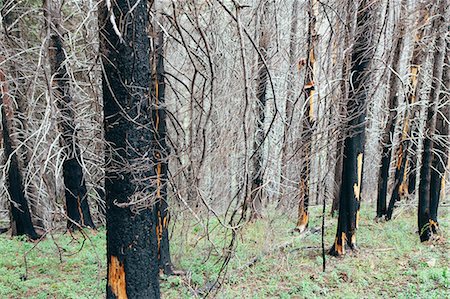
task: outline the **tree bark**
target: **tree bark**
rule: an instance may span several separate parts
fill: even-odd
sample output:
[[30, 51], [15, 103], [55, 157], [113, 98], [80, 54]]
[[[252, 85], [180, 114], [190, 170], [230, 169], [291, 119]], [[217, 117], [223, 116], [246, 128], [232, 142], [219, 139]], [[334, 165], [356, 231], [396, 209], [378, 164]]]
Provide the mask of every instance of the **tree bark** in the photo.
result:
[[368, 1], [362, 0], [358, 2], [356, 28], [356, 35], [353, 48], [351, 60], [351, 88], [347, 102], [347, 121], [346, 134], [344, 144], [344, 150], [342, 183], [340, 193], [340, 202], [337, 233], [334, 244], [330, 250], [330, 254], [337, 256], [345, 254], [345, 249], [346, 243], [352, 250], [356, 248], [356, 230], [358, 226], [360, 204], [362, 189], [363, 159], [365, 140], [365, 124], [366, 112], [367, 84], [370, 77], [369, 70], [369, 66], [373, 56], [372, 31], [370, 27], [374, 21], [371, 17], [372, 12], [377, 9], [373, 5], [368, 7]]
[[[438, 13], [434, 18], [431, 27], [437, 29], [435, 33], [437, 38], [435, 48], [431, 87], [429, 98], [429, 102], [427, 114], [425, 138], [420, 172], [419, 193], [418, 218], [418, 223], [419, 235], [421, 242], [429, 240], [434, 230], [437, 230], [437, 219], [434, 220], [431, 214], [431, 202], [435, 205], [433, 213], [434, 218], [437, 218], [437, 210], [438, 198], [431, 195], [438, 190], [431, 189], [432, 183], [432, 165], [439, 163], [439, 158], [437, 154], [433, 154], [435, 141], [432, 139], [436, 133], [438, 109], [437, 108], [438, 100], [440, 96], [441, 84], [443, 78], [444, 56], [446, 44], [445, 40], [446, 28], [446, 1], [442, 0], [438, 2], [439, 4]], [[439, 144], [436, 149], [439, 150]], [[444, 81], [447, 85], [449, 83]], [[435, 168], [435, 171], [439, 170]]]
[[64, 149], [66, 155], [63, 165], [63, 174], [65, 189], [66, 210], [68, 219], [67, 226], [69, 230], [74, 230], [83, 227], [95, 228], [90, 212], [88, 201], [87, 191], [82, 167], [80, 162], [82, 158], [77, 138], [77, 134], [75, 127], [73, 104], [73, 99], [70, 93], [70, 80], [65, 63], [66, 63], [66, 57], [62, 35], [64, 34], [61, 25], [61, 4], [60, 0], [44, 0], [44, 14], [49, 34], [48, 49], [50, 69], [52, 76], [52, 85], [54, 89], [52, 92], [61, 115], [58, 123], [61, 133], [60, 142]]
[[158, 275], [159, 271], [157, 227], [158, 223], [157, 210], [154, 206], [157, 201], [158, 180], [153, 158], [159, 154], [157, 142], [154, 138], [155, 124], [152, 124], [151, 87], [150, 48], [147, 32], [149, 28], [148, 5], [146, 1], [133, 0], [129, 1], [119, 0], [113, 2], [108, 0], [100, 3], [99, 11], [100, 45], [104, 73], [103, 79], [104, 117], [105, 140], [108, 144], [106, 152], [105, 186], [107, 209], [107, 298], [160, 298]]

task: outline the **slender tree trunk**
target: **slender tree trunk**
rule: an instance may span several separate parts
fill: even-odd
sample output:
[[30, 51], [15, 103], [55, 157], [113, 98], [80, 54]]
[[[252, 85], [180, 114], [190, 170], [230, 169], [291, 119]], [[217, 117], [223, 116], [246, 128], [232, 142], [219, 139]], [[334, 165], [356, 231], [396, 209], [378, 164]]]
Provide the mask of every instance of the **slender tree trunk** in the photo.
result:
[[[436, 134], [439, 97], [440, 97], [441, 83], [443, 78], [444, 58], [446, 44], [445, 40], [446, 28], [446, 10], [447, 2], [444, 0], [438, 1], [439, 7], [432, 23], [432, 28], [436, 29], [435, 33], [436, 37], [436, 42], [434, 56], [434, 62], [432, 76], [431, 88], [429, 96], [429, 102], [427, 114], [425, 138], [420, 173], [419, 194], [418, 217], [418, 225], [420, 240], [423, 242], [429, 240], [432, 234], [433, 230], [437, 230], [437, 207], [439, 198], [433, 196], [433, 193], [441, 191], [432, 189], [432, 172], [439, 170], [436, 168], [432, 169], [433, 164], [440, 163], [438, 153], [433, 154], [435, 145], [434, 136]], [[431, 202], [435, 205], [433, 213], [434, 219], [431, 214]], [[438, 186], [440, 185], [439, 174], [438, 178], [434, 179], [438, 181]], [[439, 150], [439, 144], [435, 150]], [[449, 84], [444, 81], [444, 84]]]
[[398, 98], [397, 94], [399, 91], [399, 79], [397, 75], [400, 69], [401, 55], [403, 48], [403, 42], [405, 27], [406, 0], [402, 0], [401, 7], [400, 18], [397, 24], [400, 27], [396, 33], [397, 38], [395, 42], [394, 50], [392, 58], [392, 70], [389, 83], [388, 106], [389, 112], [388, 117], [384, 131], [382, 135], [382, 153], [381, 166], [378, 181], [377, 206], [376, 217], [380, 218], [386, 215], [387, 210], [386, 201], [392, 150], [392, 139], [395, 127], [395, 122], [397, 115]]
[[12, 236], [25, 235], [34, 240], [38, 239], [39, 237], [34, 228], [32, 221], [27, 198], [25, 196], [25, 190], [16, 152], [16, 145], [13, 138], [14, 134], [12, 122], [14, 113], [13, 110], [13, 103], [9, 97], [7, 84], [5, 75], [0, 68], [0, 93], [1, 103], [2, 131], [5, 157], [9, 163], [7, 174], [7, 189], [9, 194], [11, 206], [11, 220]]
[[61, 114], [61, 118], [58, 124], [61, 131], [61, 143], [65, 150], [66, 157], [63, 163], [63, 175], [65, 187], [66, 209], [68, 219], [67, 223], [67, 227], [72, 230], [82, 227], [95, 227], [90, 213], [87, 195], [87, 191], [81, 163], [81, 153], [78, 145], [77, 134], [75, 127], [74, 120], [73, 99], [70, 93], [69, 77], [67, 71], [66, 64], [66, 58], [62, 36], [63, 32], [61, 25], [61, 4], [60, 0], [44, 0], [44, 13], [48, 29], [50, 35], [48, 45], [49, 60], [54, 89], [53, 91], [56, 102]]
[[308, 25], [308, 53], [306, 61], [305, 80], [304, 90], [305, 94], [305, 102], [306, 100], [302, 124], [302, 137], [301, 139], [303, 144], [302, 157], [302, 166], [300, 176], [300, 196], [298, 207], [298, 214], [296, 230], [301, 233], [308, 227], [309, 219], [308, 209], [310, 197], [310, 176], [311, 170], [312, 138], [315, 125], [314, 112], [315, 76], [314, 71], [315, 62], [316, 40], [317, 38], [315, 29], [316, 21], [316, 17], [314, 13], [314, 0], [310, 0], [308, 7], [309, 20]]
[[154, 87], [152, 91], [153, 97], [152, 115], [153, 133], [153, 138], [155, 145], [155, 151], [154, 160], [157, 184], [156, 187], [156, 200], [155, 207], [158, 219], [156, 229], [158, 240], [158, 250], [159, 266], [166, 275], [173, 274], [172, 264], [170, 254], [169, 238], [168, 227], [170, 218], [168, 206], [167, 186], [168, 184], [168, 167], [169, 149], [166, 142], [166, 134], [167, 130], [166, 123], [165, 90], [165, 81], [164, 54], [163, 50], [164, 46], [164, 33], [156, 23], [156, 29], [158, 40], [153, 57], [154, 79]]
[[402, 126], [401, 141], [398, 149], [396, 155], [397, 156], [394, 180], [394, 185], [386, 214], [386, 220], [391, 220], [395, 204], [407, 190], [406, 181], [406, 172], [408, 157], [407, 157], [410, 144], [411, 128], [411, 122], [418, 113], [418, 107], [414, 106], [417, 101], [416, 99], [420, 86], [421, 77], [420, 70], [426, 55], [423, 50], [422, 40], [425, 30], [425, 25], [428, 21], [428, 12], [421, 3], [420, 10], [420, 16], [417, 23], [419, 27], [415, 37], [415, 42], [410, 67], [410, 89], [407, 96], [407, 100], [408, 106], [404, 116]]
[[450, 81], [449, 70], [450, 66], [449, 55], [449, 51], [450, 45], [447, 43], [444, 60], [444, 68], [442, 76], [442, 80], [444, 89], [440, 94], [440, 99], [439, 104], [443, 106], [437, 114], [437, 121], [436, 125], [434, 153], [432, 162], [430, 194], [430, 225], [433, 233], [437, 233], [439, 227], [438, 218], [438, 207], [441, 196], [444, 197], [445, 185], [445, 179], [446, 167], [449, 156], [450, 140], [449, 141], [450, 99], [448, 94], [450, 91]]
[[105, 186], [107, 209], [107, 298], [160, 298], [158, 275], [159, 271], [157, 227], [158, 223], [157, 210], [154, 206], [157, 201], [158, 183], [162, 182], [157, 176], [155, 169], [154, 158], [161, 154], [154, 138], [155, 124], [152, 124], [151, 87], [150, 48], [148, 34], [149, 25], [147, 1], [134, 0], [118, 0], [114, 2], [108, 0], [100, 3], [99, 11], [100, 45], [104, 72], [103, 77], [104, 118], [105, 139], [108, 144], [106, 154]]
[[369, 70], [369, 66], [373, 56], [372, 34], [371, 25], [374, 21], [371, 17], [372, 11], [377, 9], [373, 5], [369, 6], [366, 0], [358, 1], [357, 13], [356, 35], [352, 52], [351, 65], [351, 88], [347, 102], [347, 116], [348, 121], [346, 129], [346, 135], [344, 143], [344, 150], [342, 183], [340, 193], [340, 202], [337, 233], [334, 244], [330, 250], [330, 255], [344, 255], [346, 243], [352, 250], [356, 248], [356, 230], [358, 226], [359, 211], [362, 189], [363, 160], [365, 140], [365, 128], [367, 88], [367, 84], [370, 77]]
[[286, 178], [288, 174], [288, 160], [287, 162], [288, 154], [288, 146], [290, 138], [289, 130], [292, 123], [294, 94], [294, 80], [297, 63], [296, 64], [297, 47], [298, 13], [298, 0], [293, 0], [292, 3], [291, 24], [289, 46], [289, 72], [287, 80], [287, 91], [285, 109], [285, 117], [283, 141], [281, 156], [280, 193], [279, 206], [283, 206], [284, 204], [283, 200], [286, 200], [287, 190], [289, 189], [286, 182]]
[[258, 77], [256, 95], [257, 99], [256, 108], [256, 129], [253, 147], [253, 168], [250, 199], [251, 201], [250, 211], [251, 211], [250, 219], [261, 218], [262, 200], [263, 200], [264, 176], [263, 145], [265, 134], [264, 130], [266, 102], [267, 101], [266, 94], [268, 75], [268, 71], [264, 62], [267, 62], [267, 53], [269, 41], [269, 32], [267, 29], [269, 1], [265, 1], [263, 5], [263, 11], [260, 20], [259, 50], [262, 57], [258, 56]]

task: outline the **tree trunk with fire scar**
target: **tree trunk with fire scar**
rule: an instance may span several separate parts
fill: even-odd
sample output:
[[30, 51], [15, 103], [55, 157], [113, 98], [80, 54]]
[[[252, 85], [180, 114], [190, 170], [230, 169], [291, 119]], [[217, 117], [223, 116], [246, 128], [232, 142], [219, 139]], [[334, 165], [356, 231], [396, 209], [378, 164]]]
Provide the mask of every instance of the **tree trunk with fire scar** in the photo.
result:
[[370, 27], [375, 23], [372, 17], [372, 11], [377, 10], [373, 5], [368, 7], [368, 1], [362, 0], [358, 2], [357, 12], [356, 33], [351, 60], [351, 88], [347, 102], [347, 124], [345, 133], [342, 181], [340, 193], [340, 201], [337, 232], [335, 241], [329, 253], [336, 256], [344, 255], [346, 244], [351, 250], [356, 249], [356, 230], [358, 226], [360, 202], [361, 198], [363, 166], [365, 138], [365, 122], [366, 114], [367, 84], [370, 77], [369, 69], [370, 63], [373, 57], [373, 36], [367, 32], [373, 32]]
[[103, 76], [104, 122], [106, 149], [105, 185], [107, 212], [107, 271], [106, 298], [160, 298], [159, 277], [158, 240], [156, 232], [158, 224], [157, 210], [154, 205], [158, 201], [156, 195], [158, 182], [154, 161], [160, 151], [154, 139], [154, 130], [152, 124], [151, 88], [152, 84], [150, 59], [151, 55], [148, 33], [149, 25], [148, 2], [135, 0], [100, 1], [99, 8], [100, 48], [103, 67]]
[[430, 224], [432, 233], [437, 233], [439, 228], [438, 217], [438, 209], [440, 198], [445, 196], [445, 180], [446, 166], [448, 162], [450, 143], [449, 133], [450, 107], [450, 99], [449, 95], [450, 89], [450, 79], [449, 70], [450, 66], [449, 55], [449, 50], [450, 46], [447, 42], [446, 53], [444, 60], [444, 68], [442, 78], [443, 86], [444, 90], [441, 90], [439, 102], [441, 108], [437, 115], [436, 132], [434, 151], [431, 174], [430, 199]]
[[308, 210], [310, 195], [310, 188], [311, 156], [312, 138], [315, 125], [314, 114], [314, 105], [315, 83], [314, 79], [315, 73], [315, 65], [316, 59], [315, 55], [317, 40], [316, 32], [315, 28], [316, 24], [315, 7], [315, 0], [310, 0], [308, 10], [309, 19], [308, 28], [308, 54], [306, 59], [305, 80], [304, 90], [305, 94], [305, 100], [302, 127], [302, 134], [301, 138], [303, 146], [302, 155], [302, 163], [299, 186], [300, 197], [298, 207], [298, 215], [297, 224], [295, 230], [301, 233], [305, 231], [309, 223], [309, 215]]

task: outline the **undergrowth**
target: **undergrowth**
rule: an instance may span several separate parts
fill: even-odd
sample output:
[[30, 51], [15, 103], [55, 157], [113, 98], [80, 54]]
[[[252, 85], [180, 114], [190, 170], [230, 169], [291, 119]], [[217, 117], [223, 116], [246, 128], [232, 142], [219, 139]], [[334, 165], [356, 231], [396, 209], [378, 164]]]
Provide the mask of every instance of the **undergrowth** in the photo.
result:
[[[291, 230], [295, 225], [295, 219], [276, 212], [262, 219], [244, 226], [237, 238], [237, 245], [227, 268], [225, 278], [220, 280], [221, 288], [213, 287], [222, 265], [222, 260], [231, 236], [215, 218], [201, 224], [193, 221], [190, 217], [179, 217], [173, 229], [171, 241], [172, 258], [176, 269], [185, 271], [185, 276], [161, 276], [161, 291], [164, 298], [189, 298], [204, 295], [210, 289], [212, 298], [309, 298], [321, 297], [334, 298], [450, 298], [450, 280], [448, 232], [450, 228], [448, 211], [441, 207], [440, 222], [443, 233], [438, 240], [425, 244], [419, 243], [415, 214], [411, 211], [403, 211], [394, 221], [377, 223], [373, 219], [373, 208], [366, 207], [362, 210], [360, 226], [357, 233], [359, 248], [357, 252], [350, 252], [343, 258], [326, 257], [326, 271], [322, 272], [321, 242], [320, 227], [320, 207], [312, 207], [310, 231], [302, 235], [292, 234]], [[99, 227], [98, 231], [70, 234], [61, 232], [47, 235], [40, 243], [30, 243], [19, 237], [11, 238], [6, 235], [0, 235], [0, 298], [103, 298], [106, 280], [105, 245], [105, 229]], [[326, 216], [326, 249], [330, 247], [334, 239], [337, 220]]]

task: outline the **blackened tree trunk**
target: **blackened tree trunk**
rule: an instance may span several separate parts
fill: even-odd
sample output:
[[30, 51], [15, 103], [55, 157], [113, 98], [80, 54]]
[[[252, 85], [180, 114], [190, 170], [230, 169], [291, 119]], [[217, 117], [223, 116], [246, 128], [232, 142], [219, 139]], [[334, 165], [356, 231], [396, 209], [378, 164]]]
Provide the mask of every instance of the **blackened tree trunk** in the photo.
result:
[[309, 22], [308, 23], [308, 54], [306, 59], [305, 82], [304, 88], [305, 98], [304, 111], [302, 125], [302, 138], [301, 138], [303, 146], [302, 153], [302, 166], [300, 174], [300, 180], [299, 184], [300, 198], [298, 206], [298, 215], [296, 228], [295, 230], [301, 233], [308, 227], [309, 219], [308, 209], [310, 196], [310, 182], [311, 162], [312, 138], [315, 125], [314, 113], [314, 94], [315, 92], [314, 69], [316, 57], [315, 58], [316, 33], [315, 29], [316, 23], [316, 18], [314, 12], [314, 1], [310, 0], [308, 7]]
[[168, 207], [168, 194], [167, 190], [168, 180], [168, 165], [169, 149], [166, 140], [166, 134], [167, 130], [166, 125], [165, 88], [164, 51], [163, 53], [164, 41], [164, 34], [162, 30], [158, 30], [159, 26], [155, 24], [157, 33], [158, 39], [153, 57], [154, 79], [154, 87], [152, 91], [153, 98], [152, 101], [152, 110], [153, 140], [155, 148], [154, 161], [156, 176], [156, 199], [155, 208], [157, 212], [157, 222], [156, 231], [158, 239], [158, 248], [159, 268], [167, 275], [173, 274], [170, 252], [168, 227], [170, 218]]
[[100, 49], [102, 54], [103, 72], [104, 124], [106, 140], [108, 144], [106, 152], [105, 186], [107, 210], [107, 298], [160, 298], [158, 275], [159, 273], [157, 226], [156, 192], [158, 181], [153, 158], [158, 154], [152, 122], [151, 91], [150, 47], [147, 32], [149, 28], [148, 6], [146, 1], [133, 0], [129, 1], [119, 0], [114, 2], [107, 0], [99, 4]]
[[[340, 83], [341, 96], [344, 101], [338, 101], [337, 105], [338, 123], [336, 133], [337, 137], [336, 148], [336, 154], [335, 158], [336, 160], [334, 172], [334, 178], [333, 195], [331, 211], [331, 216], [338, 215], [340, 192], [342, 181], [343, 160], [344, 142], [343, 125], [341, 125], [341, 116], [345, 115], [345, 99], [347, 99], [348, 93], [348, 83], [346, 79], [342, 79]], [[344, 41], [342, 47], [343, 49], [350, 47], [350, 41], [351, 35], [350, 30], [352, 22], [352, 18], [353, 14], [351, 12], [352, 1], [347, 1], [345, 5], [346, 9], [346, 20], [344, 37]], [[346, 52], [344, 52], [344, 57], [341, 68], [342, 78], [348, 78], [349, 74], [350, 62], [351, 56]]]
[[13, 103], [9, 97], [7, 84], [4, 72], [0, 68], [0, 93], [1, 103], [2, 131], [5, 157], [7, 158], [6, 162], [10, 162], [7, 173], [7, 188], [10, 198], [12, 236], [25, 235], [34, 240], [38, 239], [39, 237], [34, 228], [32, 221], [27, 198], [25, 196], [25, 190], [16, 152], [13, 136], [13, 130], [12, 119], [14, 114], [13, 109]]
[[389, 81], [388, 107], [389, 111], [388, 118], [381, 138], [382, 146], [382, 152], [381, 165], [378, 180], [377, 205], [376, 217], [380, 218], [386, 215], [387, 210], [386, 201], [392, 150], [392, 137], [394, 133], [395, 126], [395, 122], [397, 115], [398, 98], [397, 94], [399, 91], [399, 79], [397, 75], [400, 69], [401, 55], [403, 48], [403, 40], [405, 28], [405, 23], [406, 1], [403, 0], [401, 4], [401, 9], [400, 18], [397, 25], [399, 27], [395, 35], [397, 37], [395, 43], [392, 59], [392, 70]]
[[342, 183], [340, 193], [340, 202], [337, 233], [334, 244], [330, 250], [330, 255], [344, 255], [346, 243], [352, 250], [356, 248], [356, 230], [358, 226], [359, 211], [362, 187], [363, 161], [365, 138], [365, 124], [366, 112], [367, 84], [370, 77], [369, 70], [369, 66], [373, 56], [372, 32], [371, 25], [376, 22], [371, 16], [371, 12], [377, 8], [373, 6], [368, 6], [369, 2], [365, 0], [360, 0], [357, 7], [356, 35], [352, 52], [351, 63], [351, 87], [347, 103], [347, 114], [348, 120], [345, 134]]
[[386, 220], [391, 220], [396, 202], [400, 200], [401, 196], [405, 195], [407, 191], [406, 180], [406, 172], [408, 157], [408, 151], [411, 142], [410, 138], [412, 130], [411, 127], [411, 123], [419, 112], [418, 107], [413, 105], [417, 102], [416, 96], [417, 97], [420, 86], [420, 82], [421, 78], [420, 69], [424, 61], [426, 55], [424, 52], [422, 42], [425, 30], [425, 25], [428, 21], [428, 14], [427, 9], [422, 5], [419, 12], [420, 16], [417, 22], [419, 28], [415, 37], [415, 42], [410, 65], [410, 90], [408, 91], [407, 100], [408, 106], [404, 116], [402, 124], [401, 141], [396, 154], [397, 158], [394, 179], [394, 184], [386, 215]]
[[81, 153], [78, 145], [77, 134], [75, 129], [73, 103], [73, 99], [70, 93], [70, 81], [65, 63], [66, 59], [63, 40], [63, 31], [61, 25], [61, 4], [60, 0], [44, 0], [44, 13], [48, 30], [49, 36], [48, 46], [49, 60], [54, 89], [52, 92], [60, 112], [60, 119], [58, 124], [61, 132], [61, 138], [60, 142], [64, 149], [66, 157], [63, 163], [63, 175], [65, 187], [66, 210], [68, 219], [67, 224], [68, 229], [72, 230], [83, 227], [95, 227], [94, 223], [91, 217], [87, 195], [87, 191], [81, 163]]
[[[26, 137], [23, 133], [27, 131], [28, 121], [26, 114], [28, 103], [27, 92], [28, 86], [26, 78], [21, 69], [23, 61], [21, 58], [21, 48], [25, 44], [21, 26], [20, 14], [22, 1], [14, 0], [4, 0], [1, 9], [6, 49], [4, 53], [5, 57], [18, 57], [14, 59], [6, 59], [3, 62], [3, 69], [7, 69], [11, 79], [8, 83], [9, 94], [15, 104], [15, 108], [12, 107], [15, 121], [19, 121], [20, 125], [9, 128], [15, 131], [15, 136], [13, 142], [16, 146], [25, 141]], [[32, 183], [24, 187], [24, 191], [30, 206], [32, 217], [32, 221], [39, 227], [44, 228], [44, 224], [42, 220], [42, 209], [33, 203], [31, 195], [37, 194], [37, 191]], [[27, 172], [27, 166], [30, 162], [30, 154], [26, 147], [18, 146], [16, 154], [19, 170], [25, 184]], [[15, 128], [21, 128], [16, 132]]]
[[434, 151], [432, 164], [430, 190], [430, 225], [433, 233], [437, 233], [439, 227], [438, 218], [438, 208], [441, 195], [443, 196], [445, 189], [445, 177], [446, 167], [449, 156], [450, 140], [449, 141], [450, 99], [449, 95], [450, 89], [450, 79], [449, 70], [450, 66], [449, 55], [449, 50], [450, 46], [447, 42], [446, 53], [444, 60], [444, 67], [442, 79], [444, 90], [441, 91], [439, 104], [443, 106], [437, 114], [436, 132]]
[[268, 76], [268, 70], [265, 63], [267, 60], [267, 53], [269, 41], [269, 32], [267, 29], [269, 0], [263, 4], [262, 13], [260, 19], [259, 50], [262, 56], [258, 56], [258, 75], [256, 95], [257, 99], [256, 106], [256, 122], [255, 135], [253, 145], [253, 167], [251, 188], [250, 201], [250, 219], [260, 218], [261, 214], [263, 195], [263, 179], [264, 175], [263, 144], [265, 137], [264, 125], [265, 123], [266, 95]]
[[[433, 230], [437, 230], [437, 213], [438, 197], [433, 199], [432, 194], [438, 190], [432, 190], [432, 165], [439, 163], [440, 157], [437, 151], [434, 154], [434, 135], [436, 134], [438, 106], [443, 75], [444, 59], [445, 48], [446, 44], [445, 40], [446, 34], [446, 1], [442, 0], [438, 2], [439, 6], [437, 13], [432, 22], [432, 26], [435, 30], [436, 41], [434, 53], [434, 60], [432, 76], [431, 88], [429, 96], [429, 102], [426, 123], [426, 128], [421, 167], [420, 171], [419, 194], [418, 217], [418, 229], [421, 242], [429, 240], [432, 234]], [[435, 219], [432, 219], [431, 212], [431, 199], [435, 207], [433, 212]], [[435, 147], [438, 151], [440, 146]], [[443, 82], [447, 85], [449, 82]], [[438, 170], [436, 167], [434, 171]]]

